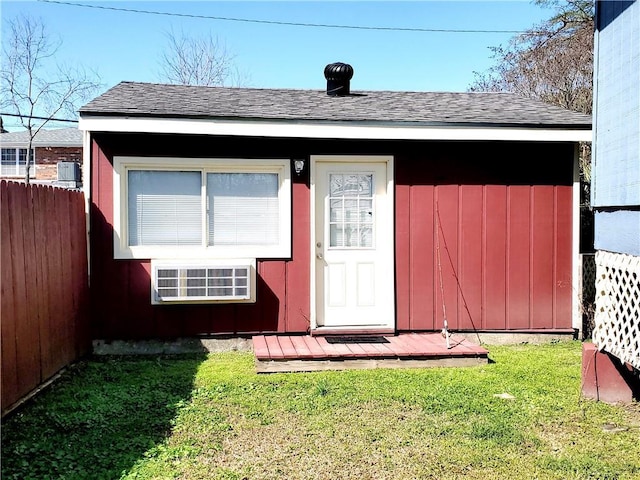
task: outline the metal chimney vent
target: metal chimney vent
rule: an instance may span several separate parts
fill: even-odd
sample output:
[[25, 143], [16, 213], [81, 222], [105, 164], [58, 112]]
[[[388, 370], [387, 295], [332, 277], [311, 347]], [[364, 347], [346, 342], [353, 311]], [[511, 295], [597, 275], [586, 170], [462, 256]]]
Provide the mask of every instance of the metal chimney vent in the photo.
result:
[[351, 65], [338, 62], [327, 65], [324, 70], [324, 75], [327, 81], [327, 95], [334, 96], [345, 96], [350, 95], [350, 80], [353, 76], [354, 71]]

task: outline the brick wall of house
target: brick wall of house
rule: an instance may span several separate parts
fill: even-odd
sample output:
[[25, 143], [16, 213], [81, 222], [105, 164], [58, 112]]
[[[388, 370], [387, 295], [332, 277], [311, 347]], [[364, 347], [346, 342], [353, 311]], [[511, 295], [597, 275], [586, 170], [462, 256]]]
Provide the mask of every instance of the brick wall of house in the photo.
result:
[[57, 180], [57, 162], [78, 162], [81, 166], [82, 156], [82, 147], [36, 147], [35, 151], [36, 161], [36, 180]]

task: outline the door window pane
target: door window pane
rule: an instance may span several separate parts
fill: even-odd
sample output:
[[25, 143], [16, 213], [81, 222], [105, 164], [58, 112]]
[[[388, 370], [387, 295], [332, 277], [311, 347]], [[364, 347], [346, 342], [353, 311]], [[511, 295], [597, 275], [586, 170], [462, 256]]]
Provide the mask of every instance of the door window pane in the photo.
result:
[[142, 170], [130, 170], [128, 176], [128, 223], [129, 245], [202, 245], [202, 227], [201, 176], [200, 172], [149, 171]]
[[356, 248], [371, 248], [373, 244], [373, 174], [330, 174], [329, 179], [330, 190], [329, 205], [329, 247]]

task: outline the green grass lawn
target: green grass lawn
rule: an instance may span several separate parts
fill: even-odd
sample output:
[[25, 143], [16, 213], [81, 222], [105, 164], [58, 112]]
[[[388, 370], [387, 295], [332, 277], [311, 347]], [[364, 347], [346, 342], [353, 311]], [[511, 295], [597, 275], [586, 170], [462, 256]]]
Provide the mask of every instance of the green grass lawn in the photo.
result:
[[[6, 479], [419, 479], [640, 479], [640, 407], [611, 405], [580, 399], [581, 343], [571, 342], [540, 346], [488, 346], [492, 363], [479, 367], [328, 372], [256, 375], [251, 353], [230, 353], [193, 357], [96, 358], [74, 365], [51, 387], [2, 423], [1, 478]], [[513, 400], [494, 396], [508, 392]]]

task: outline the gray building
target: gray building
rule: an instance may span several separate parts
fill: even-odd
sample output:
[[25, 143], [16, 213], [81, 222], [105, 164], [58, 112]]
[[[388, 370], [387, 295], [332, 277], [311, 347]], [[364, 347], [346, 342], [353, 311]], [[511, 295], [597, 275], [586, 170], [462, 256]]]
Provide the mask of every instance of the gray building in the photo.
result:
[[594, 54], [594, 134], [592, 168], [592, 204], [595, 215], [596, 283], [596, 308], [593, 340], [599, 349], [607, 351], [636, 369], [640, 369], [640, 1], [597, 1], [596, 6], [596, 24]]

